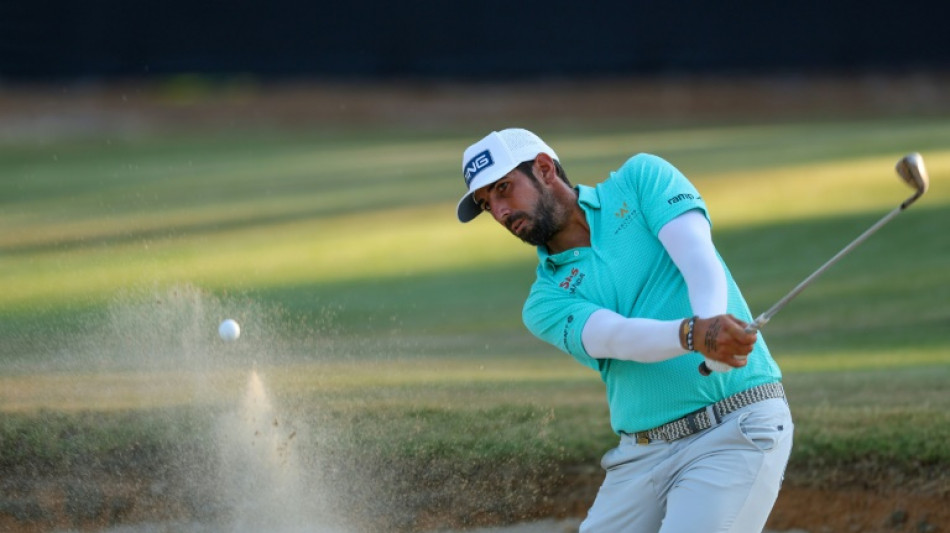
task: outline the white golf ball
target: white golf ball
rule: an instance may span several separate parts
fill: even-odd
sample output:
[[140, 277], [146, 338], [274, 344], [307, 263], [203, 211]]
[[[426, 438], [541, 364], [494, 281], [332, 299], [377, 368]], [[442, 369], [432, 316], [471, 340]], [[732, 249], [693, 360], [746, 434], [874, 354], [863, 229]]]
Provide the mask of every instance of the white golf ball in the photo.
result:
[[218, 331], [221, 338], [227, 341], [235, 341], [240, 335], [240, 326], [234, 319], [225, 319], [220, 325]]

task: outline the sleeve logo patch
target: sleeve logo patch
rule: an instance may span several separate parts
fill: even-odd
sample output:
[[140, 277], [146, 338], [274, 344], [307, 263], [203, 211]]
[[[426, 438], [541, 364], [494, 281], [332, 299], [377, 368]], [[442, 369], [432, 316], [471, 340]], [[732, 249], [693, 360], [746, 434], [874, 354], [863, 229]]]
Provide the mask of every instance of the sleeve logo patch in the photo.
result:
[[693, 194], [689, 193], [683, 193], [668, 199], [667, 202], [670, 205], [672, 205], [682, 201], [688, 200], [699, 199], [699, 197]]

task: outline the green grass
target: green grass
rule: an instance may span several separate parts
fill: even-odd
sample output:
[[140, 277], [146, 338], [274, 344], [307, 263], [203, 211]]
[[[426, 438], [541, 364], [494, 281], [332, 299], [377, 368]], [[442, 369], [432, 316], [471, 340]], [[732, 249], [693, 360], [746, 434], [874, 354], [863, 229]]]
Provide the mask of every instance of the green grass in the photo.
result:
[[[540, 461], [591, 462], [612, 443], [598, 377], [527, 334], [520, 323], [520, 308], [533, 274], [535, 254], [486, 219], [462, 226], [454, 221], [460, 149], [471, 141], [471, 132], [396, 132], [378, 129], [333, 135], [318, 131], [214, 134], [0, 144], [0, 382], [0, 465], [14, 465], [29, 454], [65, 469], [61, 457], [144, 445], [180, 433], [165, 414], [188, 418], [189, 405], [216, 412], [239, 399], [244, 375], [256, 360], [280, 404], [311, 424], [341, 427], [341, 442], [395, 456], [458, 455], [481, 461], [534, 454]], [[711, 209], [715, 239], [755, 313], [765, 309], [909, 194], [892, 169], [906, 151], [922, 151], [932, 178], [930, 193], [836, 266], [778, 315], [763, 333], [785, 371], [799, 430], [794, 458], [801, 466], [854, 465], [869, 458], [906, 465], [950, 463], [947, 379], [950, 372], [950, 243], [943, 228], [950, 227], [950, 120], [893, 119], [760, 125], [682, 126], [649, 130], [537, 128], [557, 148], [573, 181], [592, 185], [638, 150], [672, 159], [696, 183]], [[235, 314], [246, 331], [239, 344], [224, 348], [213, 339], [216, 321]], [[103, 427], [84, 440], [56, 441], [76, 428]]]

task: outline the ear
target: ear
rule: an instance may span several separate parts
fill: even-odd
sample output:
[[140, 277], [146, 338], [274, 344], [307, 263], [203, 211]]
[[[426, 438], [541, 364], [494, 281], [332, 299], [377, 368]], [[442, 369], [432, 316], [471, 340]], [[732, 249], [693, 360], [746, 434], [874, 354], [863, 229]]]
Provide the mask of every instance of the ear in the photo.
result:
[[560, 179], [557, 175], [556, 166], [553, 159], [548, 155], [544, 153], [539, 153], [535, 160], [536, 175], [538, 179], [548, 184], [552, 183], [556, 180]]

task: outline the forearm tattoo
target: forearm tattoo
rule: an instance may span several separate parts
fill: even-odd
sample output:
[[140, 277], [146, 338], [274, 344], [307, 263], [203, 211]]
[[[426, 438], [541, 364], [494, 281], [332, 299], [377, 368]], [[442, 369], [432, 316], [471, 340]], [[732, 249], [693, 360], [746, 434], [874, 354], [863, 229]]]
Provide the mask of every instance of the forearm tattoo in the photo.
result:
[[716, 318], [706, 331], [705, 338], [705, 345], [709, 353], [715, 353], [718, 349], [717, 339], [721, 328], [720, 319]]

